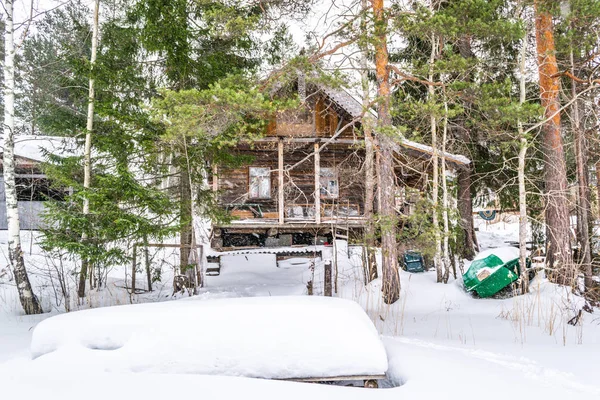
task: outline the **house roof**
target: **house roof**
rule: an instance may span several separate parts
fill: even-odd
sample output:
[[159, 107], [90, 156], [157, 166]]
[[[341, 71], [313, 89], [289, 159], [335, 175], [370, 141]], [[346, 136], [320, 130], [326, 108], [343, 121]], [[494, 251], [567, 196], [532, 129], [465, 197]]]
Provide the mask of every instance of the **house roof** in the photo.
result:
[[[72, 156], [81, 155], [81, 149], [77, 147], [75, 140], [72, 138], [51, 136], [29, 135], [17, 135], [14, 140], [14, 153], [16, 157], [24, 158], [35, 161], [40, 162], [46, 161], [46, 154], [48, 153], [65, 157]], [[2, 139], [1, 143], [0, 154], [4, 152], [4, 140]]]
[[[361, 100], [352, 95], [347, 91], [343, 89], [334, 89], [321, 84], [316, 84], [316, 86], [341, 108], [354, 118], [360, 118], [363, 114], [363, 105]], [[401, 152], [407, 150], [431, 156], [435, 153], [431, 146], [426, 145], [409, 140], [402, 137], [396, 140], [397, 147], [394, 151]], [[457, 165], [468, 165], [472, 162], [466, 156], [453, 154], [448, 152], [443, 153], [438, 151], [439, 156], [444, 156], [447, 161]], [[377, 113], [372, 109], [368, 110], [374, 118], [377, 118]]]

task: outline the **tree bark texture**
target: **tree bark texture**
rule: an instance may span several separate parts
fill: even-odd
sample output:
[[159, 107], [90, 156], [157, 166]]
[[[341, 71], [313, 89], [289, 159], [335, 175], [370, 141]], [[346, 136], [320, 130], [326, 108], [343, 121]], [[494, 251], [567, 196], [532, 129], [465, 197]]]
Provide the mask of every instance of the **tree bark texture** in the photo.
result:
[[[526, 156], [528, 145], [528, 141], [524, 134], [523, 123], [519, 119], [518, 124], [519, 141], [520, 147], [518, 158], [518, 176], [519, 198], [519, 260], [521, 288], [521, 293], [524, 294], [529, 291], [529, 277], [526, 269], [527, 259], [527, 208], [525, 178]], [[520, 97], [519, 104], [522, 105], [526, 102], [526, 78], [525, 74], [527, 51], [527, 37], [524, 37], [522, 45], [519, 64], [520, 72]]]
[[[591, 213], [588, 174], [588, 153], [586, 139], [581, 124], [579, 104], [577, 98], [578, 94], [577, 89], [577, 81], [571, 80], [571, 94], [574, 101], [571, 107], [572, 111], [572, 115], [571, 119], [575, 142], [575, 154], [576, 162], [578, 206], [577, 210], [578, 232], [577, 237], [580, 245], [579, 252], [579, 261], [584, 274], [586, 291], [594, 287], [593, 274], [593, 268], [591, 258], [590, 226], [589, 224]], [[573, 49], [570, 53], [571, 69], [571, 73], [576, 77]]]
[[463, 168], [459, 168], [457, 172], [457, 183], [458, 189], [457, 204], [459, 215], [459, 225], [461, 228], [463, 237], [461, 238], [460, 251], [459, 256], [465, 259], [472, 260], [478, 250], [478, 246], [474, 228], [474, 224], [472, 210], [471, 181], [471, 170], [468, 166]]
[[397, 231], [397, 217], [395, 209], [395, 175], [393, 161], [392, 138], [390, 134], [392, 123], [390, 108], [390, 88], [388, 64], [387, 35], [387, 18], [385, 14], [383, 0], [372, 0], [372, 6], [375, 24], [375, 39], [374, 43], [378, 101], [378, 119], [379, 157], [380, 203], [382, 255], [382, 270], [383, 274], [382, 281], [383, 299], [385, 303], [390, 304], [398, 300], [400, 293], [400, 284], [396, 237]]
[[[365, 270], [366, 284], [377, 278], [377, 267], [375, 253], [375, 223], [374, 219], [375, 183], [375, 153], [373, 131], [373, 120], [370, 113], [370, 92], [368, 74], [368, 61], [367, 63], [368, 49], [365, 45], [365, 48], [361, 48], [360, 65], [361, 63], [361, 82], [363, 98], [363, 107], [364, 115], [362, 121], [362, 125], [365, 138], [365, 160], [364, 164], [365, 176], [365, 192], [364, 215], [367, 221], [364, 232], [365, 238], [364, 237], [366, 251]], [[366, 16], [361, 23], [361, 30], [366, 34]], [[368, 5], [368, 0], [362, 0], [361, 4], [364, 11]]]
[[570, 227], [567, 186], [566, 165], [561, 130], [558, 68], [555, 53], [556, 52], [553, 34], [552, 15], [543, 8], [549, 2], [542, 0], [535, 0], [535, 7], [536, 14], [535, 19], [539, 77], [542, 105], [545, 109], [545, 118], [549, 120], [543, 126], [543, 144], [545, 179], [546, 209], [545, 213], [546, 225], [546, 265], [549, 270], [549, 278], [558, 283], [572, 285], [574, 277], [574, 270], [572, 260], [570, 237]]
[[445, 99], [444, 106], [445, 111], [443, 125], [442, 148], [441, 164], [442, 194], [442, 209], [443, 231], [443, 259], [444, 267], [443, 282], [447, 283], [449, 279], [450, 269], [450, 263], [449, 238], [449, 222], [448, 209], [449, 205], [446, 172], [446, 161], [445, 156], [447, 136], [448, 126], [448, 109], [447, 102]]
[[[438, 210], [439, 206], [439, 161], [437, 139], [437, 120], [433, 111], [430, 116], [431, 142], [433, 151], [432, 158], [433, 171], [432, 176], [432, 224], [434, 232], [435, 248], [434, 261], [436, 272], [436, 281], [440, 284], [443, 280], [443, 268], [441, 236], [439, 226]], [[433, 65], [435, 61], [436, 51], [436, 39], [435, 34], [432, 34], [431, 41], [431, 53], [429, 61], [429, 74], [428, 78], [431, 83], [434, 79], [433, 72]], [[435, 89], [432, 85], [428, 85], [428, 100], [434, 102]]]
[[190, 258], [193, 235], [193, 215], [190, 183], [190, 179], [188, 171], [185, 165], [182, 165], [180, 175], [179, 190], [180, 188], [180, 222], [181, 226], [180, 231], [180, 274], [186, 274], [185, 268], [190, 264]]
[[[83, 163], [84, 161], [84, 181], [83, 185], [85, 190], [89, 190], [91, 186], [91, 147], [93, 126], [95, 99], [95, 89], [94, 68], [96, 61], [98, 44], [99, 22], [99, 0], [95, 0], [92, 35], [92, 45], [90, 59], [90, 74], [88, 92], [88, 105], [86, 125], [86, 133]], [[82, 299], [85, 295], [86, 278], [90, 264], [89, 260], [82, 260], [80, 274], [78, 290], [78, 296]], [[85, 217], [90, 214], [90, 205], [88, 197], [84, 195], [83, 202], [83, 213]], [[82, 242], [87, 241], [88, 237], [87, 232], [83, 232], [82, 237]]]
[[14, 135], [15, 121], [14, 117], [15, 87], [15, 60], [13, 8], [13, 0], [6, 0], [5, 5], [6, 14], [5, 29], [4, 89], [4, 127], [3, 172], [5, 189], [8, 230], [8, 256], [14, 275], [20, 302], [26, 314], [39, 314], [43, 312], [40, 304], [33, 291], [25, 265], [20, 238], [20, 226], [15, 176]]

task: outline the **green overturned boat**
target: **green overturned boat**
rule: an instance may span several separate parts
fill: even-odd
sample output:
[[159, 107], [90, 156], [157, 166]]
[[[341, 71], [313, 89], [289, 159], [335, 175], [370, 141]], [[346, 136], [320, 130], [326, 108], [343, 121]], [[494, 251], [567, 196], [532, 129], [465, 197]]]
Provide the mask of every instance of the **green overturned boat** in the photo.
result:
[[[480, 252], [475, 258], [468, 269], [463, 276], [464, 286], [467, 292], [474, 291], [483, 298], [491, 297], [518, 279], [520, 275], [519, 256], [519, 249], [512, 247], [501, 247]], [[526, 267], [530, 266], [529, 259]]]

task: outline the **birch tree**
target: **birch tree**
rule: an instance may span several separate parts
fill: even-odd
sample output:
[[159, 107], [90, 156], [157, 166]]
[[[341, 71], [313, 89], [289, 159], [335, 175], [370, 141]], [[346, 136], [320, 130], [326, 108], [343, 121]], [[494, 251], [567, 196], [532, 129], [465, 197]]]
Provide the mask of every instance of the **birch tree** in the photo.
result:
[[[432, 167], [433, 171], [432, 176], [432, 216], [435, 244], [434, 263], [436, 271], [436, 279], [438, 283], [443, 281], [443, 261], [441, 255], [442, 252], [441, 237], [439, 226], [439, 160], [437, 138], [437, 118], [434, 111], [431, 109], [429, 119], [430, 119], [431, 145], [433, 150], [432, 159]], [[434, 82], [434, 66], [437, 49], [437, 41], [436, 36], [433, 32], [431, 35], [431, 51], [429, 61], [429, 69], [428, 78], [429, 82]], [[428, 85], [428, 99], [431, 107], [435, 99], [435, 87], [432, 85]]]
[[[92, 167], [91, 162], [92, 134], [94, 126], [94, 113], [95, 95], [94, 86], [95, 82], [94, 75], [94, 69], [97, 56], [99, 25], [99, 5], [100, 1], [96, 0], [94, 7], [92, 33], [92, 43], [90, 59], [90, 71], [88, 95], [88, 103], [86, 125], [86, 131], [84, 153], [84, 181], [83, 183], [84, 191], [90, 190], [91, 186], [91, 171]], [[82, 299], [85, 295], [85, 289], [87, 273], [90, 266], [87, 259], [82, 260], [79, 280], [78, 295]], [[83, 214], [86, 218], [90, 213], [90, 201], [86, 194], [83, 198]], [[85, 242], [88, 238], [85, 230], [82, 235], [82, 241]]]
[[[526, 156], [528, 145], [528, 140], [524, 133], [523, 122], [520, 117], [517, 122], [519, 139], [518, 170], [519, 208], [519, 263], [521, 274], [521, 291], [523, 295], [529, 291], [529, 278], [526, 270], [527, 256], [527, 204], [525, 178]], [[525, 74], [526, 70], [527, 46], [527, 36], [525, 36], [522, 42], [519, 63], [519, 102], [520, 106], [524, 105], [526, 101], [526, 78]]]
[[14, 0], [6, 0], [4, 8], [6, 13], [5, 30], [4, 85], [3, 97], [4, 101], [4, 116], [3, 131], [4, 135], [3, 148], [3, 170], [6, 201], [8, 229], [8, 250], [9, 260], [14, 274], [20, 301], [26, 314], [38, 314], [44, 312], [32, 288], [27, 272], [21, 247], [20, 232], [20, 226], [15, 176], [14, 136], [15, 120], [14, 116], [15, 108], [15, 64], [14, 17]]

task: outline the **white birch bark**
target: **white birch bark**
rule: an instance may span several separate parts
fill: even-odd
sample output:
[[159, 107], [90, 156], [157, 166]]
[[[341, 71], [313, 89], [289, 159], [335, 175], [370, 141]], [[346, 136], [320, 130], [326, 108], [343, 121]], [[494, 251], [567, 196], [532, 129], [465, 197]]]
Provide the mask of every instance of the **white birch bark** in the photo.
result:
[[[442, 282], [443, 278], [442, 273], [443, 270], [441, 252], [442, 254], [441, 237], [439, 226], [438, 210], [439, 204], [439, 161], [437, 139], [437, 119], [433, 111], [430, 116], [432, 152], [433, 165], [432, 188], [432, 202], [433, 208], [432, 219], [432, 223], [434, 231], [435, 243], [435, 249], [434, 262], [436, 270], [437, 282]], [[431, 52], [429, 62], [429, 74], [428, 78], [431, 83], [434, 80], [433, 67], [436, 55], [436, 36], [432, 33], [431, 42]], [[432, 85], [428, 85], [428, 97], [431, 102], [434, 101], [435, 89]]]
[[[528, 275], [526, 271], [526, 263], [527, 251], [526, 247], [527, 233], [527, 207], [526, 198], [525, 175], [526, 151], [527, 153], [528, 141], [524, 134], [522, 121], [518, 120], [518, 130], [520, 145], [520, 149], [518, 157], [518, 175], [519, 197], [519, 262], [521, 273], [521, 290], [523, 294], [529, 292], [529, 284]], [[519, 104], [522, 105], [526, 102], [526, 79], [525, 74], [526, 52], [527, 42], [525, 37], [522, 45], [520, 57], [520, 97]]]
[[[95, 99], [94, 76], [94, 68], [96, 63], [98, 43], [99, 21], [99, 0], [96, 0], [94, 8], [92, 38], [92, 44], [90, 60], [90, 66], [91, 72], [89, 80], [88, 99], [88, 105], [86, 127], [86, 134], [84, 152], [84, 181], [83, 185], [85, 190], [90, 189], [91, 185], [91, 147], [93, 126]], [[78, 292], [79, 297], [82, 298], [85, 296], [85, 286], [87, 271], [89, 264], [88, 260], [82, 260], [82, 265], [80, 273], [80, 278]], [[90, 209], [89, 198], [84, 195], [83, 202], [83, 212], [84, 216], [89, 215]], [[82, 235], [82, 241], [85, 242], [88, 238], [87, 234], [85, 231]]]
[[13, 9], [14, 4], [13, 0], [6, 0], [4, 8], [6, 12], [5, 31], [4, 87], [4, 122], [3, 131], [4, 135], [3, 148], [3, 168], [6, 202], [8, 229], [8, 247], [9, 259], [14, 275], [21, 304], [26, 314], [38, 314], [43, 312], [38, 300], [33, 291], [26, 269], [21, 246], [20, 233], [20, 224], [18, 210], [18, 204], [15, 177], [14, 134], [15, 66], [15, 57]]
[[444, 109], [443, 132], [442, 142], [441, 163], [442, 196], [442, 208], [443, 230], [443, 259], [444, 269], [443, 282], [447, 283], [449, 279], [450, 270], [451, 262], [450, 264], [449, 243], [449, 227], [448, 208], [449, 208], [447, 183], [446, 172], [446, 159], [445, 157], [448, 125], [448, 105], [446, 100], [444, 100]]

